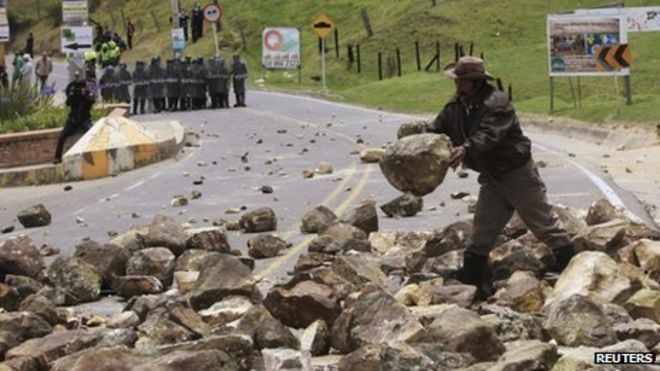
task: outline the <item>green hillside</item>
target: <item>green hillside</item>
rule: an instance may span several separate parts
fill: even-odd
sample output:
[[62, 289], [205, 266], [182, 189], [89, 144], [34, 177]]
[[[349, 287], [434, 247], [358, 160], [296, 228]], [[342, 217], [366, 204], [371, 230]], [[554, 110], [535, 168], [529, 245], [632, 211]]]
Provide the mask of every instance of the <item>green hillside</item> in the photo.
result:
[[[436, 41], [441, 44], [441, 66], [454, 60], [454, 43], [474, 44], [474, 55], [484, 54], [490, 71], [513, 86], [514, 102], [519, 111], [534, 113], [549, 113], [549, 81], [547, 75], [546, 14], [608, 4], [608, 1], [585, 0], [580, 2], [557, 0], [551, 2], [536, 0], [438, 0], [435, 7], [430, 0], [322, 0], [223, 0], [224, 20], [219, 36], [223, 52], [227, 58], [237, 49], [248, 60], [252, 81], [265, 78], [265, 86], [312, 91], [319, 91], [321, 83], [312, 78], [321, 74], [317, 40], [311, 29], [311, 21], [322, 11], [334, 20], [338, 27], [340, 39], [340, 58], [335, 58], [333, 37], [328, 38], [327, 72], [329, 95], [338, 99], [407, 112], [435, 112], [452, 93], [453, 85], [433, 68], [433, 72], [417, 72], [414, 42], [419, 41], [422, 52], [422, 65], [426, 66], [434, 54]], [[556, 79], [556, 114], [594, 122], [623, 121], [656, 125], [660, 120], [660, 33], [637, 33], [628, 35], [634, 62], [632, 73], [633, 106], [621, 105], [621, 112], [617, 114], [617, 97], [614, 78], [581, 78], [582, 108], [575, 108], [569, 83], [577, 87], [577, 79]], [[93, 19], [115, 29], [123, 35], [122, 16], [131, 18], [137, 26], [135, 49], [124, 55], [130, 61], [159, 54], [165, 57], [171, 56], [169, 29], [169, 0], [104, 0], [95, 2]], [[262, 29], [267, 26], [298, 26], [303, 32], [303, 55], [302, 84], [298, 84], [297, 71], [279, 72], [263, 72], [260, 66]], [[40, 3], [42, 17], [38, 22], [34, 6], [11, 6], [19, 1], [10, 0], [10, 17], [18, 19], [21, 27], [16, 41], [20, 46], [28, 28], [34, 30], [38, 47], [52, 44], [58, 37], [55, 21], [59, 1], [43, 0], [25, 0], [20, 3]], [[392, 77], [378, 82], [377, 53], [383, 52], [383, 66], [388, 57], [393, 58], [396, 47], [401, 50], [403, 77]], [[204, 38], [186, 49], [186, 54], [210, 56], [214, 51], [211, 27], [205, 23]], [[362, 74], [348, 67], [347, 48], [349, 44], [361, 44]], [[367, 10], [375, 34], [368, 38], [361, 17], [362, 8]], [[653, 1], [626, 1], [627, 6], [656, 6]], [[191, 10], [193, 0], [181, 0], [183, 7]], [[52, 9], [45, 18], [42, 9]], [[247, 49], [241, 50], [244, 39]]]

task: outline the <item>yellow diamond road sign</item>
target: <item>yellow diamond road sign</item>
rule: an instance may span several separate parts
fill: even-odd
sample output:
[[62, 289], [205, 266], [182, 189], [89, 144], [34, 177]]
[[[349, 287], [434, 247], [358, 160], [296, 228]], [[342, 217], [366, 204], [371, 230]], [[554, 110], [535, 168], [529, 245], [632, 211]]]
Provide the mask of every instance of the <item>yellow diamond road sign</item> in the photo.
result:
[[327, 37], [334, 30], [335, 26], [334, 22], [326, 15], [322, 13], [314, 20], [312, 24], [312, 28], [319, 38], [323, 38]]

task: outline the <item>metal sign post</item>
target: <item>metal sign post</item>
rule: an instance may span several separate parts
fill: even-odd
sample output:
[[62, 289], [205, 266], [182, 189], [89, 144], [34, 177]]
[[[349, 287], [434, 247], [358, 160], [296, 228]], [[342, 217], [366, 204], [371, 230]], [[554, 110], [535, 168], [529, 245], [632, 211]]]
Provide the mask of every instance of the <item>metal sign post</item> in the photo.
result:
[[326, 38], [329, 34], [333, 32], [335, 25], [333, 21], [329, 17], [324, 14], [320, 14], [314, 21], [312, 24], [312, 28], [318, 37], [322, 40], [321, 44], [322, 48], [321, 55], [322, 79], [322, 89], [326, 91], [325, 60]]
[[217, 23], [220, 19], [222, 14], [222, 9], [218, 5], [214, 4], [207, 4], [202, 10], [203, 16], [206, 21], [212, 24], [213, 35], [214, 39], [215, 49], [216, 53], [215, 54], [217, 58], [220, 54], [219, 47], [219, 43], [217, 35]]

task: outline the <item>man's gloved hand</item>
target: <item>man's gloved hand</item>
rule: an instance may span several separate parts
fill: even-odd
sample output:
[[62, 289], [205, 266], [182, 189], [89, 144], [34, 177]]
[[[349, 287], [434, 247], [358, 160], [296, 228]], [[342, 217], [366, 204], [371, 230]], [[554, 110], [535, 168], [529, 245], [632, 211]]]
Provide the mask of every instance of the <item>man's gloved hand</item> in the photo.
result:
[[466, 153], [466, 149], [462, 146], [460, 146], [453, 148], [453, 149], [450, 156], [448, 160], [448, 163], [451, 168], [455, 170], [462, 162], [463, 158], [464, 158]]

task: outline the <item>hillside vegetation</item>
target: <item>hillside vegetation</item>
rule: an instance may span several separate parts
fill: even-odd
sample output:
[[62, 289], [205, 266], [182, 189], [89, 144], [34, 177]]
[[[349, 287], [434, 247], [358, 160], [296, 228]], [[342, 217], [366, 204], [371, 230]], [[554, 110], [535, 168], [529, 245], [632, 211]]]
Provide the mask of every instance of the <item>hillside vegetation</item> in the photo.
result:
[[[431, 72], [417, 72], [414, 42], [419, 41], [422, 54], [422, 69], [427, 65], [435, 53], [436, 41], [441, 44], [441, 63], [443, 67], [454, 59], [454, 43], [464, 43], [466, 54], [472, 41], [475, 55], [484, 54], [489, 70], [503, 79], [505, 86], [512, 84], [514, 103], [519, 111], [534, 113], [549, 113], [549, 80], [547, 75], [546, 14], [570, 11], [578, 7], [594, 7], [612, 3], [607, 1], [477, 0], [438, 0], [435, 7], [430, 0], [253, 0], [222, 0], [224, 18], [219, 36], [223, 54], [228, 58], [235, 50], [248, 60], [253, 86], [256, 80], [265, 79], [263, 86], [312, 91], [320, 91], [321, 83], [314, 78], [321, 75], [317, 40], [311, 29], [312, 20], [323, 11], [338, 25], [340, 41], [340, 58], [335, 58], [334, 38], [328, 37], [327, 74], [328, 94], [334, 98], [398, 111], [431, 113], [437, 111], [453, 91], [453, 84], [433, 67]], [[616, 94], [615, 79], [605, 77], [581, 79], [582, 108], [576, 108], [570, 87], [571, 82], [577, 89], [577, 79], [556, 79], [555, 114], [594, 122], [623, 121], [654, 125], [660, 121], [660, 33], [637, 33], [628, 35], [634, 60], [632, 74], [633, 105], [627, 106]], [[170, 8], [167, 0], [104, 0], [94, 2], [93, 19], [116, 30], [123, 35], [122, 16], [131, 18], [137, 26], [135, 49], [124, 54], [127, 60], [146, 59], [154, 55], [171, 56], [169, 25]], [[261, 30], [267, 26], [284, 26], [299, 27], [302, 31], [303, 55], [302, 84], [298, 83], [298, 71], [261, 71]], [[48, 0], [25, 0], [20, 3], [40, 3], [42, 17], [37, 19], [34, 6], [10, 6], [10, 16], [20, 20], [20, 30], [16, 42], [22, 45], [26, 29], [32, 29], [37, 37], [37, 47], [57, 45], [56, 10], [60, 2]], [[403, 77], [390, 77], [378, 82], [377, 53], [383, 52], [384, 74], [387, 57], [393, 58], [396, 47], [401, 50]], [[205, 23], [204, 38], [186, 48], [186, 54], [193, 56], [211, 56], [214, 52], [211, 26]], [[356, 66], [348, 67], [347, 48], [349, 44], [361, 44], [362, 74], [357, 74]], [[362, 8], [367, 10], [374, 33], [373, 37], [368, 37], [363, 25], [361, 14]], [[625, 6], [652, 6], [654, 1], [627, 1]], [[193, 0], [181, 0], [182, 6], [190, 11]], [[52, 10], [43, 16], [44, 8]]]

